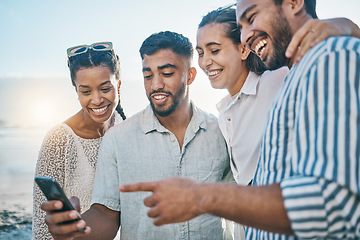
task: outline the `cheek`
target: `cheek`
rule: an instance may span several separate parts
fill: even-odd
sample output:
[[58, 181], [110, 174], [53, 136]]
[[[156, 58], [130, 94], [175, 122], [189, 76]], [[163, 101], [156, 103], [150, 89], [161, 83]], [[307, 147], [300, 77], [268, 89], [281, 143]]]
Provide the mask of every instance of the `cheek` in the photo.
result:
[[115, 102], [114, 103], [118, 102], [119, 98], [118, 92], [114, 90], [111, 91], [106, 94], [106, 98], [111, 102]]
[[198, 59], [198, 64], [200, 68], [204, 71], [205, 71], [202, 63], [202, 59], [200, 56]]
[[82, 108], [86, 108], [90, 101], [90, 98], [85, 96], [79, 95], [78, 93], [78, 100]]
[[144, 83], [144, 88], [147, 94], [148, 93], [151, 91], [151, 81], [147, 80], [145, 80]]

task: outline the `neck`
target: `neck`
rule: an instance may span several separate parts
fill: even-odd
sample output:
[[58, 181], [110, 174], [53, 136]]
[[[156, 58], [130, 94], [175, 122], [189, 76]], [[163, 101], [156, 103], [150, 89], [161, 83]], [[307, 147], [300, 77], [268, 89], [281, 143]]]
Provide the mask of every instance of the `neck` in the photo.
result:
[[247, 67], [243, 67], [240, 75], [236, 82], [235, 81], [234, 85], [229, 88], [228, 89], [229, 94], [232, 96], [233, 96], [238, 93], [239, 93], [243, 86], [249, 74], [249, 71]]
[[79, 137], [90, 139], [102, 137], [105, 133], [114, 123], [114, 115], [108, 120], [104, 123], [100, 123], [96, 122], [91, 119], [81, 110], [75, 115], [66, 121], [65, 120], [66, 125], [67, 123]]
[[183, 100], [175, 111], [169, 115], [165, 117], [162, 117], [156, 114], [156, 116], [161, 124], [162, 125], [167, 129], [171, 131], [174, 129], [177, 129], [185, 127], [186, 128], [190, 121], [192, 116], [192, 110], [190, 101], [187, 95], [186, 99]]
[[188, 95], [180, 104], [176, 110], [171, 114], [169, 116], [163, 117], [156, 115], [156, 116], [161, 124], [167, 129], [174, 134], [178, 142], [180, 149], [182, 149], [182, 147], [187, 127], [189, 124], [191, 120], [193, 114], [190, 101], [188, 97]]

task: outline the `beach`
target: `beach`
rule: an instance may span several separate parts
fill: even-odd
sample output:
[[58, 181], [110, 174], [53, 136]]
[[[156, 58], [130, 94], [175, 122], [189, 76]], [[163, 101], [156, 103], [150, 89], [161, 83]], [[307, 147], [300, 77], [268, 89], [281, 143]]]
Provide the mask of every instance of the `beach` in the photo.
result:
[[31, 173], [12, 173], [6, 174], [2, 173], [0, 177], [0, 239], [31, 239], [32, 205], [32, 197], [33, 179], [34, 175]]
[[37, 156], [46, 129], [0, 126], [0, 213], [0, 239], [31, 239], [32, 205], [33, 180]]

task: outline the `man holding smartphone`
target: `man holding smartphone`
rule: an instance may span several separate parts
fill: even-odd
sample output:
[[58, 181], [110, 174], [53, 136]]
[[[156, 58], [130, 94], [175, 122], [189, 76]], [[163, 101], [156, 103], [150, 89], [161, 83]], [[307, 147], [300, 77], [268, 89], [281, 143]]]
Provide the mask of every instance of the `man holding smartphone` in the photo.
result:
[[[143, 204], [143, 200], [149, 193], [122, 194], [118, 192], [118, 187], [123, 184], [141, 181], [151, 181], [163, 179], [172, 176], [186, 176], [202, 182], [217, 182], [232, 178], [226, 145], [219, 129], [216, 117], [208, 114], [197, 108], [189, 99], [189, 85], [195, 80], [196, 70], [191, 65], [193, 49], [189, 40], [180, 34], [168, 31], [153, 34], [144, 41], [140, 49], [142, 60], [145, 90], [150, 103], [148, 107], [122, 123], [108, 130], [103, 139], [99, 153], [91, 208], [82, 215], [82, 219], [76, 223], [63, 225], [62, 222], [74, 219], [80, 214], [75, 211], [56, 213], [52, 211], [61, 208], [61, 203], [53, 201], [46, 202], [41, 206], [48, 214], [46, 220], [50, 232], [55, 239], [71, 239], [75, 237], [82, 237], [86, 239], [113, 239], [121, 225], [121, 240], [132, 239], [226, 239], [230, 238], [223, 227], [221, 218], [210, 215], [204, 215], [194, 220], [161, 227], [155, 227], [146, 215], [147, 209]], [[77, 231], [88, 225], [84, 232]]]

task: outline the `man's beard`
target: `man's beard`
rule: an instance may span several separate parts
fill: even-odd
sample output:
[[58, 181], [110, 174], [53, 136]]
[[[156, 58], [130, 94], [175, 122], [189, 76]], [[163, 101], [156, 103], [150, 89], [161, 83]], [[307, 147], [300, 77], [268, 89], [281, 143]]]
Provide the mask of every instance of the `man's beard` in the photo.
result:
[[[158, 91], [154, 91], [149, 94], [148, 98], [150, 102], [151, 107], [154, 113], [162, 117], [164, 117], [168, 116], [174, 112], [178, 107], [183, 100], [185, 99], [186, 95], [185, 93], [187, 84], [185, 82], [178, 91], [177, 91], [174, 96], [171, 92], [161, 91], [163, 90]], [[166, 108], [165, 106], [156, 107], [154, 103], [153, 103], [151, 99], [151, 95], [154, 93], [161, 93], [159, 92], [163, 93], [168, 94], [172, 101], [169, 107]]]
[[292, 38], [292, 36], [290, 26], [286, 18], [282, 17], [281, 13], [280, 11], [278, 17], [272, 22], [273, 30], [273, 53], [270, 57], [268, 62], [264, 62], [266, 66], [269, 70], [274, 70], [279, 68], [288, 64], [289, 60], [285, 55], [286, 50]]

